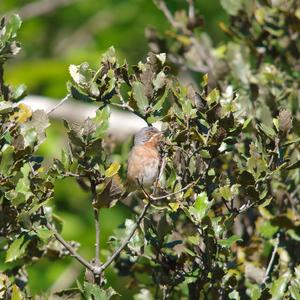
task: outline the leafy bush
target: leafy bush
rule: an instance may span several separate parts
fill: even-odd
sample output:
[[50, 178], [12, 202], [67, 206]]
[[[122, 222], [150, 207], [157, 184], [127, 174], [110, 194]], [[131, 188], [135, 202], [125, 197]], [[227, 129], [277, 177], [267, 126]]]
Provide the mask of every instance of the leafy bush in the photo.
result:
[[[1, 245], [7, 263], [1, 277], [1, 297], [17, 299], [28, 297], [26, 266], [33, 264], [41, 258], [58, 259], [70, 254], [86, 268], [85, 280], [75, 288], [55, 293], [56, 299], [67, 297], [93, 299], [110, 299], [118, 294], [106, 279], [105, 271], [111, 264], [119, 276], [128, 276], [136, 299], [300, 299], [299, 214], [299, 144], [300, 140], [299, 97], [300, 88], [299, 43], [300, 14], [296, 1], [274, 1], [270, 2], [221, 0], [221, 3], [230, 16], [230, 25], [221, 24], [221, 29], [228, 34], [230, 40], [213, 49], [209, 38], [201, 29], [204, 21], [196, 12], [193, 1], [188, 1], [187, 11], [170, 12], [164, 1], [158, 0], [157, 5], [171, 23], [171, 29], [163, 35], [151, 28], [147, 32], [151, 52], [146, 60], [131, 68], [126, 63], [120, 64], [112, 47], [103, 55], [98, 69], [93, 69], [86, 63], [70, 66], [71, 81], [68, 85], [68, 97], [97, 104], [99, 108], [95, 117], [79, 125], [66, 122], [70, 149], [62, 151], [62, 156], [46, 168], [36, 151], [45, 138], [45, 130], [49, 125], [47, 113], [40, 111], [33, 112], [23, 104], [16, 103], [26, 95], [23, 85], [14, 90], [5, 85], [3, 78], [3, 63], [17, 53], [20, 47], [14, 39], [21, 22], [17, 15], [1, 22], [0, 32], [1, 148], [1, 219]], [[102, 209], [112, 207], [122, 196], [124, 189], [117, 176], [123, 177], [124, 165], [114, 161], [107, 134], [110, 109], [115, 106], [136, 114], [150, 125], [160, 120], [166, 135], [161, 152], [164, 157], [158, 186], [151, 191], [141, 193], [139, 203], [130, 203], [133, 214], [109, 240], [111, 251], [99, 256], [99, 215]], [[96, 233], [96, 257], [90, 261], [78, 254], [79, 242], [66, 242], [60, 234], [61, 221], [46, 204], [53, 196], [55, 180], [74, 176], [82, 187], [90, 191], [95, 215]], [[185, 86], [173, 75], [180, 69], [191, 70], [193, 84]]]

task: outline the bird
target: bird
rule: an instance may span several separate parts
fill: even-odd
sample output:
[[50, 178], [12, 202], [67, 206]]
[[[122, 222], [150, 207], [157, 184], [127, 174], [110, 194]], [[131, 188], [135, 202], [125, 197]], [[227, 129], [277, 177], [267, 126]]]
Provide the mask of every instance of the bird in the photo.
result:
[[140, 187], [147, 188], [151, 187], [158, 177], [161, 160], [161, 156], [159, 151], [159, 147], [161, 143], [163, 135], [163, 132], [151, 126], [142, 128], [135, 136], [133, 148], [131, 150], [128, 157], [127, 166], [127, 177], [126, 186], [129, 191], [131, 191]]
[[127, 165], [127, 176], [125, 183], [123, 184], [121, 179], [118, 174], [117, 174], [110, 178], [106, 178], [103, 183], [104, 187], [101, 193], [94, 199], [93, 206], [98, 209], [105, 207], [113, 207], [117, 201], [124, 202], [132, 192], [143, 189], [149, 189], [154, 183], [158, 179], [161, 162], [161, 156], [159, 151], [159, 147], [162, 141], [163, 133], [154, 127], [150, 126], [141, 129], [135, 134], [133, 146], [128, 156]]

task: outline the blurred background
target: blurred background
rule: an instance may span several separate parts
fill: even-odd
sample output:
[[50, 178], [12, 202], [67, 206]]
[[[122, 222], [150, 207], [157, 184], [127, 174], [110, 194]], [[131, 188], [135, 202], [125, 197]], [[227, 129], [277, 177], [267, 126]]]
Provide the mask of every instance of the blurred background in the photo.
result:
[[[96, 66], [102, 53], [109, 47], [113, 45], [120, 60], [126, 59], [129, 64], [135, 64], [146, 57], [148, 50], [147, 41], [144, 34], [146, 27], [155, 27], [162, 35], [169, 25], [162, 14], [156, 7], [151, 0], [115, 0], [111, 1], [97, 0], [0, 0], [0, 16], [13, 12], [19, 13], [23, 20], [23, 24], [18, 39], [22, 45], [22, 50], [17, 59], [9, 62], [6, 66], [5, 78], [7, 83], [16, 86], [22, 83], [26, 84], [29, 94], [45, 96], [61, 100], [66, 94], [66, 83], [69, 79], [68, 68], [69, 64], [77, 64], [87, 61], [92, 66]], [[92, 257], [94, 250], [94, 231], [93, 212], [89, 203], [91, 195], [84, 193], [72, 179], [57, 182], [55, 189], [55, 198], [51, 204], [57, 215], [64, 220], [62, 235], [68, 240], [81, 241], [80, 252], [87, 257]], [[84, 271], [76, 261], [67, 258], [62, 261], [56, 262], [41, 260], [29, 268], [30, 287], [33, 294], [38, 294], [49, 290], [72, 285], [78, 274], [84, 275]], [[221, 21], [227, 23], [226, 16], [218, 0], [198, 0], [196, 6], [204, 18], [205, 24], [204, 29], [210, 36], [215, 46], [225, 38], [218, 25]], [[59, 156], [64, 143], [65, 131], [61, 121], [53, 120], [47, 132], [48, 139], [40, 149], [40, 154], [44, 156], [49, 160]], [[101, 242], [104, 255], [108, 237], [130, 214], [117, 205], [112, 209], [104, 209], [101, 213], [101, 225], [102, 231]], [[130, 299], [130, 290], [126, 288], [127, 278], [121, 278], [111, 272], [108, 277], [113, 288], [122, 294], [125, 299]], [[125, 161], [131, 139], [116, 148], [116, 159]], [[186, 0], [169, 0], [165, 1], [172, 10], [185, 6]]]

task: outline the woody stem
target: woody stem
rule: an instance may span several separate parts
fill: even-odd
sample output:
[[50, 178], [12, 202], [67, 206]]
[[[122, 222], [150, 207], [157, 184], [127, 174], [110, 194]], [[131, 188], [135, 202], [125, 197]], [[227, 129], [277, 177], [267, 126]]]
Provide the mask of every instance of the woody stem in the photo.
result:
[[99, 210], [95, 208], [94, 209], [95, 228], [95, 264], [96, 266], [100, 266], [100, 233]]
[[135, 224], [127, 238], [123, 241], [121, 245], [112, 255], [101, 267], [101, 271], [103, 271], [118, 257], [121, 252], [127, 245], [131, 239], [138, 228], [140, 224], [145, 216], [147, 211], [150, 206], [150, 200], [144, 207]]

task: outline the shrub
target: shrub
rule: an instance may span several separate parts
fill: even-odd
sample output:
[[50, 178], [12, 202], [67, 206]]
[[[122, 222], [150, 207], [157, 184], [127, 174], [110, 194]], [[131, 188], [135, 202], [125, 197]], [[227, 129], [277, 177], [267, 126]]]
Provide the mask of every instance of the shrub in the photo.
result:
[[[193, 1], [188, 1], [188, 11], [170, 12], [164, 1], [158, 0], [157, 5], [171, 23], [171, 30], [164, 34], [158, 34], [153, 28], [147, 31], [151, 52], [146, 60], [131, 68], [126, 63], [120, 64], [112, 47], [103, 55], [98, 68], [93, 70], [87, 63], [70, 66], [71, 81], [68, 85], [68, 97], [97, 104], [99, 108], [95, 117], [79, 125], [66, 122], [70, 149], [62, 151], [62, 156], [47, 168], [42, 163], [43, 158], [37, 156], [36, 151], [45, 138], [45, 129], [50, 125], [45, 111], [32, 111], [23, 104], [16, 103], [26, 95], [23, 85], [14, 90], [5, 84], [3, 78], [3, 64], [9, 58], [17, 54], [20, 45], [14, 39], [22, 21], [16, 16], [1, 21], [0, 33], [1, 149], [0, 177], [1, 187], [1, 246], [5, 254], [6, 267], [1, 277], [1, 297], [17, 299], [28, 296], [26, 267], [43, 257], [58, 259], [70, 254], [87, 269], [84, 283], [78, 283], [77, 288], [56, 293], [57, 298], [83, 296], [87, 299], [110, 299], [118, 294], [106, 279], [105, 271], [111, 264], [119, 276], [129, 276], [135, 299], [300, 299], [299, 244], [299, 120], [299, 37], [300, 19], [296, 1], [259, 2], [222, 0], [221, 3], [230, 16], [230, 25], [221, 24], [221, 28], [229, 37], [228, 41], [213, 49], [208, 36], [202, 32], [203, 20], [196, 12]], [[107, 136], [110, 109], [115, 106], [131, 112], [145, 120], [148, 125], [160, 120], [165, 131], [165, 141], [161, 150], [164, 161], [158, 186], [151, 192], [141, 193], [139, 204], [130, 206], [134, 213], [110, 239], [110, 252], [102, 262], [99, 257], [99, 215], [102, 209], [111, 207], [122, 198], [123, 188], [116, 178], [123, 177], [124, 166], [114, 160]], [[80, 184], [92, 194], [96, 227], [96, 257], [90, 261], [78, 254], [79, 243], [66, 242], [60, 234], [61, 222], [46, 203], [53, 197], [53, 185], [57, 179], [75, 176]], [[174, 74], [183, 68], [191, 71], [193, 84], [183, 85]]]

